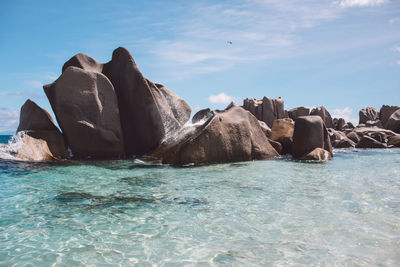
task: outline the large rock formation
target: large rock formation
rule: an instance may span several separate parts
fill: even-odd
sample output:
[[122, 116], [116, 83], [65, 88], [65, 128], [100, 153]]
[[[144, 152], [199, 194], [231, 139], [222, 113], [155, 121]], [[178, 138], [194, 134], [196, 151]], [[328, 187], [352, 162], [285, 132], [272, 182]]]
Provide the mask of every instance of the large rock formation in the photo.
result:
[[368, 108], [361, 109], [359, 113], [359, 124], [366, 124], [368, 120], [369, 121], [374, 121], [379, 120], [379, 113], [377, 109], [372, 107], [366, 107]]
[[278, 156], [278, 154], [268, 141], [259, 124], [256, 118], [249, 112], [240, 107], [232, 107], [224, 111], [218, 112], [203, 125], [190, 134], [185, 135], [174, 143], [161, 145], [151, 156], [160, 159], [165, 163], [175, 165], [219, 163], [224, 162], [246, 161], [257, 159], [264, 159]]
[[97, 63], [94, 59], [82, 54], [78, 54], [65, 63], [63, 68], [64, 72], [69, 66], [75, 66], [87, 70], [103, 73], [111, 82], [114, 87], [117, 97], [122, 131], [124, 142], [125, 153], [127, 156], [136, 155], [142, 155], [150, 152], [154, 149], [161, 143], [163, 139], [167, 138], [169, 133], [174, 132], [190, 119], [191, 107], [181, 98], [161, 84], [154, 84], [143, 76], [128, 50], [119, 46], [113, 53], [111, 61], [105, 64]]
[[382, 105], [382, 106], [379, 112], [379, 119], [382, 123], [383, 127], [385, 128], [387, 127], [387, 123], [391, 115], [396, 111], [400, 109], [400, 107], [398, 106], [394, 106]]
[[321, 148], [327, 151], [332, 155], [332, 148], [327, 129], [326, 128], [320, 116], [303, 116], [305, 117], [300, 117], [295, 120], [295, 124], [293, 137], [292, 152], [293, 157], [298, 159], [302, 158], [311, 152], [316, 148]]
[[400, 110], [398, 110], [394, 112], [389, 118], [386, 125], [387, 129], [391, 130], [397, 133], [400, 133]]
[[56, 127], [50, 114], [45, 110], [41, 108], [35, 103], [29, 99], [28, 99], [21, 108], [20, 115], [20, 121], [17, 132], [24, 131], [23, 138], [23, 146], [19, 149], [17, 157], [18, 157], [24, 160], [35, 161], [42, 161], [54, 159], [63, 159], [68, 157], [68, 151], [62, 135], [58, 128]]
[[376, 140], [369, 136], [365, 135], [366, 136], [363, 136], [361, 140], [357, 143], [356, 148], [386, 148], [386, 144], [380, 142]]
[[333, 124], [331, 115], [330, 114], [326, 109], [325, 107], [321, 106], [313, 109], [312, 110], [310, 113], [311, 116], [320, 116], [322, 119], [324, 123], [327, 128], [333, 128]]
[[297, 107], [288, 111], [288, 117], [294, 120], [301, 116], [308, 116], [310, 112], [310, 109], [305, 107]]
[[123, 142], [118, 105], [113, 86], [106, 76], [98, 72], [90, 71], [71, 66], [66, 68], [62, 74], [54, 83], [44, 86], [44, 89], [53, 109], [59, 124], [68, 142], [75, 157], [84, 158], [92, 157], [97, 158], [119, 157], [124, 155]]
[[265, 96], [262, 100], [252, 99], [245, 99], [243, 104], [243, 108], [251, 112], [258, 120], [263, 121], [269, 126], [267, 127], [272, 127], [274, 120], [277, 119], [287, 118], [288, 117], [287, 113], [284, 109], [284, 102], [282, 98], [274, 99], [269, 98]]

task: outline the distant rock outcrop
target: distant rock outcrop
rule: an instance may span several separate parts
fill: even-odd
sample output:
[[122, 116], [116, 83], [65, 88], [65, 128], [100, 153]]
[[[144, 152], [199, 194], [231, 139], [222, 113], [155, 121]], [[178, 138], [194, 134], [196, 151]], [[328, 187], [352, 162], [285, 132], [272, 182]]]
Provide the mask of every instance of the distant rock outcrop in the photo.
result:
[[[301, 159], [314, 150], [314, 149], [319, 148], [323, 149], [327, 151], [332, 155], [332, 148], [327, 129], [326, 128], [320, 116], [303, 116], [305, 117], [300, 117], [295, 120], [295, 124], [293, 138], [292, 150], [292, 154], [294, 158]], [[320, 152], [317, 153], [320, 154]]]
[[387, 123], [391, 115], [396, 111], [400, 109], [400, 107], [399, 106], [395, 106], [383, 105], [382, 106], [379, 112], [379, 120], [381, 121], [384, 128], [387, 128]]
[[301, 116], [308, 116], [310, 112], [310, 109], [305, 107], [297, 107], [288, 111], [288, 117], [294, 120]]
[[397, 133], [400, 133], [400, 110], [398, 110], [394, 112], [389, 118], [386, 125], [387, 127], [387, 129], [391, 130]]
[[372, 107], [366, 107], [368, 108], [361, 109], [359, 113], [359, 124], [365, 124], [369, 121], [374, 121], [379, 120], [379, 113], [377, 109]]
[[325, 107], [321, 106], [319, 107], [313, 108], [311, 112], [310, 113], [311, 116], [320, 116], [322, 119], [324, 123], [327, 128], [333, 128], [333, 124], [331, 115], [330, 114]]
[[250, 98], [245, 99], [243, 104], [243, 108], [251, 112], [258, 120], [263, 121], [271, 128], [273, 124], [274, 120], [279, 119], [286, 118], [288, 117], [287, 113], [284, 109], [284, 102], [282, 98], [274, 99], [269, 98], [265, 96], [262, 100], [252, 99], [248, 99]]
[[152, 157], [159, 158], [164, 163], [175, 165], [196, 164], [203, 164], [227, 162], [244, 161], [259, 159], [265, 159], [278, 156], [278, 154], [269, 142], [262, 130], [256, 118], [249, 112], [240, 107], [232, 107], [224, 111], [218, 112], [202, 126], [194, 131], [194, 133], [188, 135], [183, 139], [178, 140], [175, 144], [164, 144], [152, 154]]

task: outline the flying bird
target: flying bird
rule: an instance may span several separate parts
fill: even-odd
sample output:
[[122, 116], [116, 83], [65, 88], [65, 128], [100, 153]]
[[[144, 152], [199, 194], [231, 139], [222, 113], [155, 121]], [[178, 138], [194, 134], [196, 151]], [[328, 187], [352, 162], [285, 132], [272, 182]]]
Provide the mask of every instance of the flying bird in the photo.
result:
[[228, 44], [232, 45], [232, 41], [227, 41]]

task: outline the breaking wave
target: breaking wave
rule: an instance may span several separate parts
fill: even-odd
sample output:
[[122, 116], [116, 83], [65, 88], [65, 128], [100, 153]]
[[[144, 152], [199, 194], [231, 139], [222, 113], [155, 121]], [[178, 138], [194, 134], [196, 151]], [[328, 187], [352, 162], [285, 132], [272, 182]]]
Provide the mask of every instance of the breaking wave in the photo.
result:
[[18, 152], [22, 146], [23, 144], [23, 140], [24, 132], [22, 131], [15, 134], [14, 134], [8, 142], [7, 144], [0, 144], [0, 159], [11, 160], [22, 160], [17, 157]]

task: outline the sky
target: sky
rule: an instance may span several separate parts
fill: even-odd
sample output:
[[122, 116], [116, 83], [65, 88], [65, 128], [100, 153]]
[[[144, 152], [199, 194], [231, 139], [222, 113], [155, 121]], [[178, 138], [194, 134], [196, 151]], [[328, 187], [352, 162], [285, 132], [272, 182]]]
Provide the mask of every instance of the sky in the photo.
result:
[[245, 98], [283, 97], [286, 110], [299, 106], [313, 107], [323, 105], [328, 109], [333, 117], [341, 117], [357, 123], [359, 109], [369, 106], [380, 108], [383, 104], [400, 105], [400, 0], [237, 0], [216, 1], [207, 0], [187, 1], [108, 1], [104, 0], [88, 1], [16, 1], [2, 0], [0, 12], [0, 134], [15, 132], [19, 121], [19, 108], [29, 98], [51, 113], [51, 108], [42, 88], [43, 84], [51, 83], [60, 76], [63, 63], [76, 54], [82, 52], [103, 63], [108, 62], [114, 49], [120, 46], [128, 48], [144, 76], [155, 82], [163, 84], [186, 100], [192, 108], [192, 114], [202, 108], [223, 108], [233, 100], [240, 106]]

